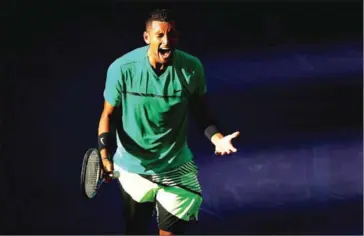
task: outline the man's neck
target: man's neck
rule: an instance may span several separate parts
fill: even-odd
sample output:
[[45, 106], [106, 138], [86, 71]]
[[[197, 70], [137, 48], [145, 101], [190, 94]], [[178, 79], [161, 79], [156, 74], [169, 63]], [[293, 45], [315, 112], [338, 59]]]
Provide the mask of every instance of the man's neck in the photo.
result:
[[157, 63], [158, 64], [154, 67], [152, 67], [155, 72], [158, 76], [162, 75], [165, 71], [168, 65]]
[[156, 61], [153, 57], [149, 55], [149, 51], [148, 54], [148, 59], [150, 64], [154, 71], [158, 74], [162, 74], [166, 69], [168, 65], [169, 64], [163, 64], [156, 62]]

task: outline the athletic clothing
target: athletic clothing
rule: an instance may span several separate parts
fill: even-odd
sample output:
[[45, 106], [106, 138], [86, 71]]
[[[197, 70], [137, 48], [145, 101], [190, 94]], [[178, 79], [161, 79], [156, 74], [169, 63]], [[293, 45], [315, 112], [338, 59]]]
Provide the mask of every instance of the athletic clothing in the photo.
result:
[[140, 175], [143, 177], [153, 182], [166, 186], [176, 186], [180, 187], [197, 194], [201, 194], [201, 188], [197, 176], [198, 170], [197, 172], [197, 167], [193, 161], [190, 161], [172, 170], [160, 174], [148, 175]]
[[201, 189], [197, 176], [198, 170], [193, 160], [192, 153], [187, 144], [188, 115], [190, 110], [195, 116], [203, 129], [212, 124], [201, 98], [201, 103], [195, 101], [206, 93], [206, 87], [203, 66], [197, 58], [183, 51], [175, 50], [172, 62], [161, 75], [157, 75], [150, 64], [147, 53], [149, 46], [145, 46], [134, 50], [115, 60], [108, 68], [104, 97], [110, 104], [120, 109], [119, 120], [116, 125], [117, 149], [113, 157], [114, 166], [115, 170], [120, 172], [119, 182], [122, 190], [123, 208], [127, 234], [145, 234], [148, 227], [148, 223], [154, 208], [156, 210], [159, 228], [166, 231], [175, 233], [182, 232], [187, 222], [197, 220], [200, 207], [202, 202]]
[[148, 235], [150, 234], [149, 230], [152, 217], [156, 212], [157, 214], [158, 228], [168, 232], [172, 232], [177, 235], [181, 235], [185, 233], [185, 227], [195, 221], [185, 221], [178, 218], [174, 216], [164, 209], [164, 208], [158, 201], [154, 202], [147, 202], [139, 203], [133, 200], [133, 199], [124, 189], [120, 184], [121, 189], [122, 201], [122, 205], [123, 215], [125, 220], [124, 229], [125, 227], [124, 234], [127, 235]]
[[108, 68], [104, 97], [112, 106], [120, 106], [122, 115], [121, 120], [122, 128], [118, 129], [117, 136], [117, 149], [114, 155], [114, 164], [130, 172], [145, 175], [161, 174], [184, 164], [192, 160], [192, 153], [187, 144], [187, 137], [189, 102], [191, 97], [202, 95], [206, 93], [206, 87], [203, 67], [199, 59], [183, 51], [175, 50], [172, 63], [161, 76], [157, 75], [150, 64], [147, 54], [149, 46], [145, 46], [134, 50], [115, 60]]
[[[135, 228], [142, 230], [142, 227], [148, 227], [147, 223], [153, 212], [151, 208], [155, 206], [159, 228], [166, 231], [177, 233], [187, 222], [197, 220], [199, 211], [202, 201], [201, 195], [177, 186], [167, 186], [153, 182], [139, 175], [140, 174], [131, 173], [119, 167], [114, 168], [120, 172], [119, 182], [120, 182], [122, 189], [124, 216], [126, 219], [126, 224], [127, 231], [135, 233], [136, 229]], [[186, 175], [191, 175], [189, 172], [181, 175], [182, 179]], [[192, 177], [185, 177], [188, 179]]]

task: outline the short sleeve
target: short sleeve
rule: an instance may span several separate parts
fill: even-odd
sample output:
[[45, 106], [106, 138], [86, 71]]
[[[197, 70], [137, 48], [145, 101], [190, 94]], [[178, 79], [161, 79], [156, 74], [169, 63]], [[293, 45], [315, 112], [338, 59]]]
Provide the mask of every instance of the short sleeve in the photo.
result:
[[206, 84], [204, 67], [199, 59], [196, 59], [196, 67], [195, 71], [196, 81], [196, 95], [200, 96], [205, 94], [207, 92], [207, 88]]
[[122, 81], [122, 75], [121, 68], [119, 64], [114, 62], [109, 67], [106, 74], [106, 82], [104, 92], [104, 96], [105, 100], [111, 104], [113, 106], [119, 106], [119, 105], [121, 101]]

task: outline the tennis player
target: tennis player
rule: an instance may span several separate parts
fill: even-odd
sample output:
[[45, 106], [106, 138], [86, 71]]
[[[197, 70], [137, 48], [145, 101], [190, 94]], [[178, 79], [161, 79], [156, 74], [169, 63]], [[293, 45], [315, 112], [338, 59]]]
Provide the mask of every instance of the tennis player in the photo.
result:
[[[170, 11], [163, 9], [157, 9], [152, 12], [146, 22], [146, 27], [143, 35], [146, 45], [131, 51], [112, 62], [108, 69], [104, 93], [104, 105], [99, 124], [98, 132], [99, 148], [102, 158], [104, 168], [108, 171], [118, 170], [121, 174], [119, 180], [122, 192], [123, 212], [125, 220], [126, 234], [148, 234], [149, 224], [155, 212], [158, 222], [160, 235], [168, 235], [183, 234], [187, 225], [197, 219], [202, 200], [201, 189], [197, 175], [198, 171], [187, 143], [188, 113], [192, 114], [206, 136], [215, 147], [215, 155], [227, 155], [238, 151], [232, 144], [232, 140], [238, 136], [239, 132], [224, 136], [218, 129], [215, 120], [210, 116], [206, 103], [206, 88], [204, 70], [203, 66], [198, 58], [176, 48], [179, 38], [176, 21]], [[121, 113], [116, 132], [117, 149], [111, 160], [110, 155], [110, 120], [116, 109], [120, 109]]]

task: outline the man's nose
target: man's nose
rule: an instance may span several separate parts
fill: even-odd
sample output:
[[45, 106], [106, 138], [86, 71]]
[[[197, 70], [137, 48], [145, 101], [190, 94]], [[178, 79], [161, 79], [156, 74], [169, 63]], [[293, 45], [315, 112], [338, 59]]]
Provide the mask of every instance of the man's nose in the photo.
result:
[[169, 45], [169, 41], [170, 41], [169, 37], [166, 33], [166, 36], [165, 34], [162, 40], [163, 45], [168, 46]]

